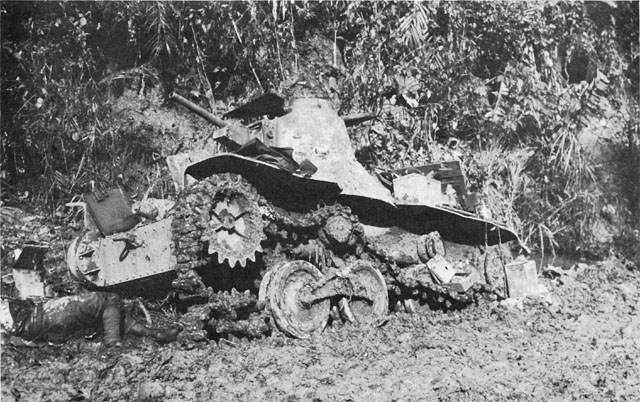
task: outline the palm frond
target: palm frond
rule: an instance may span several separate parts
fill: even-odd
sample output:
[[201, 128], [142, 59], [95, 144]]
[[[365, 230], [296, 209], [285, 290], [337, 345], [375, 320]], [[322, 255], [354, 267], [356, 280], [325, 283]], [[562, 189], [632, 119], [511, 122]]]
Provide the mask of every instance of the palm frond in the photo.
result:
[[429, 40], [430, 23], [434, 20], [434, 11], [426, 7], [422, 2], [414, 2], [412, 12], [403, 17], [400, 22], [399, 28], [403, 43], [411, 48], [417, 48]]
[[146, 11], [146, 23], [144, 28], [149, 37], [146, 45], [150, 52], [153, 59], [157, 59], [163, 56], [170, 58], [174, 57], [177, 49], [176, 33], [171, 21], [171, 16], [173, 13], [173, 7], [170, 3], [160, 2], [156, 2], [149, 5]]

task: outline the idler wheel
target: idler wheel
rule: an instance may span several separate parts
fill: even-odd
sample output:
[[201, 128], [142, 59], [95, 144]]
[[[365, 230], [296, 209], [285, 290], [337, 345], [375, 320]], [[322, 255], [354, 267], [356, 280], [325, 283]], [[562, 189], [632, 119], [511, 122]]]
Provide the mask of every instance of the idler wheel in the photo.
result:
[[[386, 283], [381, 273], [369, 263], [364, 261], [358, 261], [345, 269], [344, 274], [349, 277], [354, 287], [355, 295], [350, 298], [343, 298], [340, 302], [340, 308], [343, 313], [343, 318], [347, 321], [365, 324], [375, 323], [387, 314], [389, 301]], [[368, 297], [357, 296], [365, 293]]]
[[330, 309], [330, 299], [321, 299], [308, 304], [302, 301], [304, 295], [308, 293], [313, 286], [323, 278], [321, 272], [309, 262], [296, 260], [284, 264], [263, 279], [264, 289], [261, 283], [260, 291], [263, 295], [259, 297], [262, 299], [266, 293], [277, 327], [283, 332], [293, 337], [306, 339], [313, 333], [324, 328], [328, 320]]

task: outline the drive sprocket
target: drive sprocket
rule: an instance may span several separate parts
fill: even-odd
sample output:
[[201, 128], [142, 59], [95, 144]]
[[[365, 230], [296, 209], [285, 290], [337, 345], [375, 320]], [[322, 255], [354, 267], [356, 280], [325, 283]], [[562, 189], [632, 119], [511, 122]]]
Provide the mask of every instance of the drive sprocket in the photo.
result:
[[210, 210], [210, 224], [203, 234], [203, 239], [208, 241], [208, 251], [209, 255], [216, 254], [220, 265], [226, 261], [232, 269], [238, 263], [244, 267], [249, 260], [255, 261], [256, 254], [263, 251], [260, 244], [266, 237], [264, 233], [264, 222], [257, 202], [248, 189], [238, 186], [221, 189], [214, 197], [213, 204]]
[[218, 263], [228, 263], [232, 268], [239, 264], [242, 268], [250, 261], [255, 261], [256, 253], [262, 252], [261, 242], [265, 239], [264, 228], [265, 224], [259, 206], [259, 196], [254, 189], [245, 179], [233, 174], [221, 174], [212, 176], [197, 183], [187, 189], [177, 204], [172, 229], [179, 271], [191, 269], [206, 265], [215, 254]]

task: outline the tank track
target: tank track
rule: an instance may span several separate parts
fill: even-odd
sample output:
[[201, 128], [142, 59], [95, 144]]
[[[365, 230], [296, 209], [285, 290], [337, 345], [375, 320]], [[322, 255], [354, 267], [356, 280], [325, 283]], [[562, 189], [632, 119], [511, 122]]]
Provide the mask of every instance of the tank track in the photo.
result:
[[[294, 259], [305, 259], [295, 254], [301, 245], [316, 243], [326, 254], [338, 248], [325, 232], [325, 226], [331, 218], [340, 218], [352, 223], [353, 244], [347, 247], [354, 248], [363, 241], [363, 231], [356, 216], [351, 213], [349, 208], [339, 205], [325, 206], [304, 214], [297, 214], [277, 209], [263, 200], [261, 207], [265, 216], [269, 218], [269, 223], [265, 229], [267, 233], [264, 262], [260, 275], [260, 279], [266, 274], [267, 270], [272, 269], [282, 262]], [[217, 339], [231, 335], [238, 337], [256, 338], [270, 334], [274, 327], [269, 307], [258, 304], [256, 294], [247, 291], [240, 293], [232, 289], [231, 292], [219, 292], [209, 298], [210, 317], [206, 326], [211, 337]], [[318, 261], [314, 261], [315, 265], [322, 266]]]
[[[263, 215], [269, 222], [265, 229], [268, 241], [272, 246], [278, 243], [282, 246], [293, 246], [318, 237], [325, 246], [338, 249], [352, 248], [363, 243], [364, 232], [357, 217], [351, 213], [351, 209], [338, 204], [320, 207], [316, 210], [302, 214], [289, 212], [275, 207], [258, 195], [256, 191], [245, 179], [233, 174], [220, 174], [199, 182], [185, 191], [176, 206], [172, 226], [172, 240], [177, 263], [175, 268], [178, 273], [187, 273], [192, 270], [207, 265], [211, 259], [206, 252], [202, 238], [209, 224], [205, 212], [211, 209], [215, 199], [215, 195], [222, 191], [243, 193], [257, 200]], [[351, 237], [344, 245], [330, 231], [323, 230], [329, 219], [339, 217], [351, 223]]]
[[460, 307], [468, 304], [475, 303], [481, 294], [489, 294], [494, 293], [493, 288], [486, 284], [476, 283], [464, 293], [457, 292], [446, 286], [435, 284], [427, 284], [421, 283], [411, 287], [405, 287], [400, 294], [396, 293], [397, 296], [414, 299], [433, 306], [438, 305], [449, 309], [456, 306]]
[[461, 309], [472, 304], [477, 304], [480, 299], [492, 295], [499, 296], [499, 294], [493, 286], [485, 283], [477, 283], [473, 285], [464, 293], [460, 293], [445, 285], [435, 283], [430, 279], [415, 277], [409, 273], [409, 270], [395, 270], [389, 269], [385, 276], [390, 292], [399, 301], [410, 299], [419, 305], [428, 305], [430, 309], [447, 311]]
[[175, 268], [178, 273], [184, 273], [190, 270], [206, 265], [210, 260], [206, 258], [204, 248], [200, 241], [208, 223], [205, 219], [203, 212], [209, 210], [213, 203], [212, 193], [213, 195], [217, 189], [213, 181], [203, 180], [184, 192], [176, 205], [174, 213], [174, 219], [172, 223], [172, 239], [174, 248], [173, 252], [176, 257], [177, 264]]
[[279, 228], [294, 231], [314, 229], [318, 229], [323, 226], [329, 217], [334, 216], [342, 216], [348, 218], [354, 223], [358, 223], [358, 217], [352, 214], [350, 208], [337, 204], [329, 206], [324, 206], [304, 214], [295, 214], [273, 206], [269, 204], [265, 200], [263, 204], [265, 208], [265, 213], [270, 221], [278, 225]]
[[[391, 295], [398, 300], [410, 299], [419, 305], [427, 305], [431, 308], [445, 310], [459, 309], [477, 302], [480, 297], [494, 293], [493, 288], [485, 284], [476, 284], [462, 294], [448, 287], [425, 280], [419, 280], [403, 273], [404, 269], [390, 266], [380, 260], [376, 253], [371, 254], [364, 236], [364, 230], [357, 216], [351, 213], [350, 208], [338, 204], [326, 206], [304, 213], [291, 212], [275, 206], [259, 195], [245, 179], [233, 174], [220, 174], [199, 182], [185, 191], [176, 206], [172, 228], [172, 236], [177, 263], [178, 288], [188, 291], [204, 290], [204, 286], [194, 269], [206, 266], [213, 259], [208, 254], [203, 237], [209, 223], [204, 212], [211, 209], [215, 201], [215, 196], [221, 192], [241, 192], [256, 201], [261, 214], [265, 220], [264, 263], [260, 273], [260, 279], [279, 262], [295, 259], [307, 259], [320, 268], [341, 266], [345, 260], [357, 257], [372, 259], [385, 276]], [[256, 338], [270, 333], [273, 327], [269, 313], [257, 301], [257, 293], [232, 291], [208, 294], [210, 313], [206, 326], [211, 337], [217, 339], [230, 335], [241, 337]], [[314, 249], [316, 260], [304, 257], [305, 250], [310, 255], [309, 248]], [[332, 222], [341, 223], [335, 226]]]
[[249, 291], [240, 293], [233, 289], [230, 291], [219, 292], [209, 295], [208, 308], [209, 306], [209, 316], [205, 326], [211, 338], [216, 340], [226, 336], [231, 335], [238, 337], [257, 338], [270, 334], [273, 328], [269, 313], [263, 307], [259, 305], [257, 297]]
[[351, 213], [350, 208], [337, 204], [322, 207], [304, 214], [292, 213], [264, 203], [264, 213], [270, 222], [265, 229], [272, 249], [278, 246], [291, 252], [298, 246], [314, 242], [326, 251], [331, 250], [334, 254], [341, 255], [352, 254], [361, 255], [364, 243], [364, 230], [357, 216]]
[[[202, 268], [211, 263], [212, 258], [207, 252], [207, 247], [203, 238], [209, 224], [206, 212], [213, 207], [217, 193], [226, 192], [239, 192], [257, 201], [260, 212], [265, 219], [265, 263], [260, 272], [261, 279], [269, 268], [277, 265], [268, 262], [283, 261], [297, 258], [295, 252], [301, 244], [316, 244], [327, 253], [331, 250], [337, 254], [347, 256], [361, 249], [364, 242], [364, 231], [357, 218], [349, 208], [338, 204], [326, 206], [304, 213], [294, 213], [278, 208], [259, 195], [245, 179], [233, 174], [220, 174], [198, 182], [186, 190], [176, 204], [172, 226], [172, 240], [177, 263], [175, 267], [178, 277], [173, 284], [175, 289], [188, 293], [199, 293], [207, 296], [210, 314], [205, 325], [210, 336], [217, 339], [230, 335], [241, 337], [256, 338], [272, 332], [269, 310], [257, 303], [257, 291], [253, 293], [248, 291], [241, 293], [234, 290], [214, 293], [206, 289], [195, 269]], [[344, 224], [337, 228], [332, 228], [331, 221]]]

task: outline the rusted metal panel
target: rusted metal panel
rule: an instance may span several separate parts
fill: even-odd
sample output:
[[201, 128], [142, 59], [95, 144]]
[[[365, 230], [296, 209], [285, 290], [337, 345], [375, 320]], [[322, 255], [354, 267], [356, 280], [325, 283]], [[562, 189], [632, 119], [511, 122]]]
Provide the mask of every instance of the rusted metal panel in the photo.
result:
[[361, 219], [362, 223], [368, 223], [373, 219], [378, 221], [377, 225], [398, 226], [417, 234], [426, 234], [437, 230], [443, 239], [456, 243], [474, 245], [487, 243], [489, 246], [514, 240], [524, 247], [515, 231], [511, 228], [494, 220], [484, 219], [474, 214], [457, 209], [444, 206], [431, 206], [422, 204], [402, 202], [396, 202], [397, 210], [393, 211], [387, 210], [378, 210], [374, 217], [367, 216], [366, 212], [359, 208], [352, 208]]
[[102, 194], [96, 192], [84, 195], [84, 200], [90, 213], [99, 229], [101, 233], [105, 236], [115, 233], [126, 231], [136, 226], [139, 222], [140, 218], [131, 212], [131, 201], [121, 188], [114, 188]]
[[509, 297], [521, 297], [537, 295], [539, 292], [539, 287], [537, 277], [537, 273], [536, 262], [532, 260], [518, 260], [505, 265], [505, 272]]
[[320, 99], [297, 99], [292, 102], [291, 112], [277, 120], [278, 143], [274, 145], [281, 148], [293, 148], [293, 159], [300, 161], [307, 159], [319, 169], [311, 178], [336, 183], [342, 188], [342, 195], [349, 196], [364, 197], [380, 201], [392, 206], [393, 199], [389, 191], [356, 160], [344, 121], [338, 115], [328, 101]]
[[303, 207], [307, 201], [316, 206], [318, 202], [324, 201], [329, 204], [336, 199], [342, 189], [334, 182], [325, 181], [312, 178], [306, 178], [302, 175], [289, 172], [274, 165], [251, 158], [229, 153], [221, 153], [189, 166], [186, 170], [186, 174], [200, 180], [217, 173], [233, 173], [241, 175], [254, 185], [260, 194], [270, 199], [277, 199], [281, 201]]
[[[172, 253], [171, 227], [172, 219], [166, 219], [133, 230], [125, 234], [117, 234], [102, 238], [89, 244], [90, 249], [84, 250], [79, 250], [80, 274], [89, 282], [98, 287], [106, 287], [120, 284], [164, 273], [173, 270], [176, 260]], [[123, 239], [127, 239], [130, 243], [140, 246], [133, 248]]]
[[460, 274], [460, 273], [456, 274], [451, 280], [450, 282], [444, 285], [460, 293], [464, 293], [470, 288], [477, 283], [481, 283], [484, 281], [480, 276], [477, 271], [473, 270], [472, 272]]
[[441, 191], [445, 192], [448, 185], [451, 185], [455, 190], [458, 197], [464, 197], [467, 192], [466, 181], [460, 165], [460, 161], [448, 161], [439, 163], [420, 166], [410, 167], [394, 170], [393, 173], [401, 176], [413, 173], [417, 173], [422, 175], [431, 177], [441, 183], [442, 188]]
[[449, 283], [456, 273], [455, 269], [451, 265], [444, 257], [437, 255], [428, 261], [427, 265], [435, 279], [440, 283], [444, 284]]
[[440, 182], [420, 174], [413, 173], [408, 175], [396, 178], [393, 182], [394, 197], [399, 200], [429, 205], [438, 206], [443, 204], [443, 195]]

